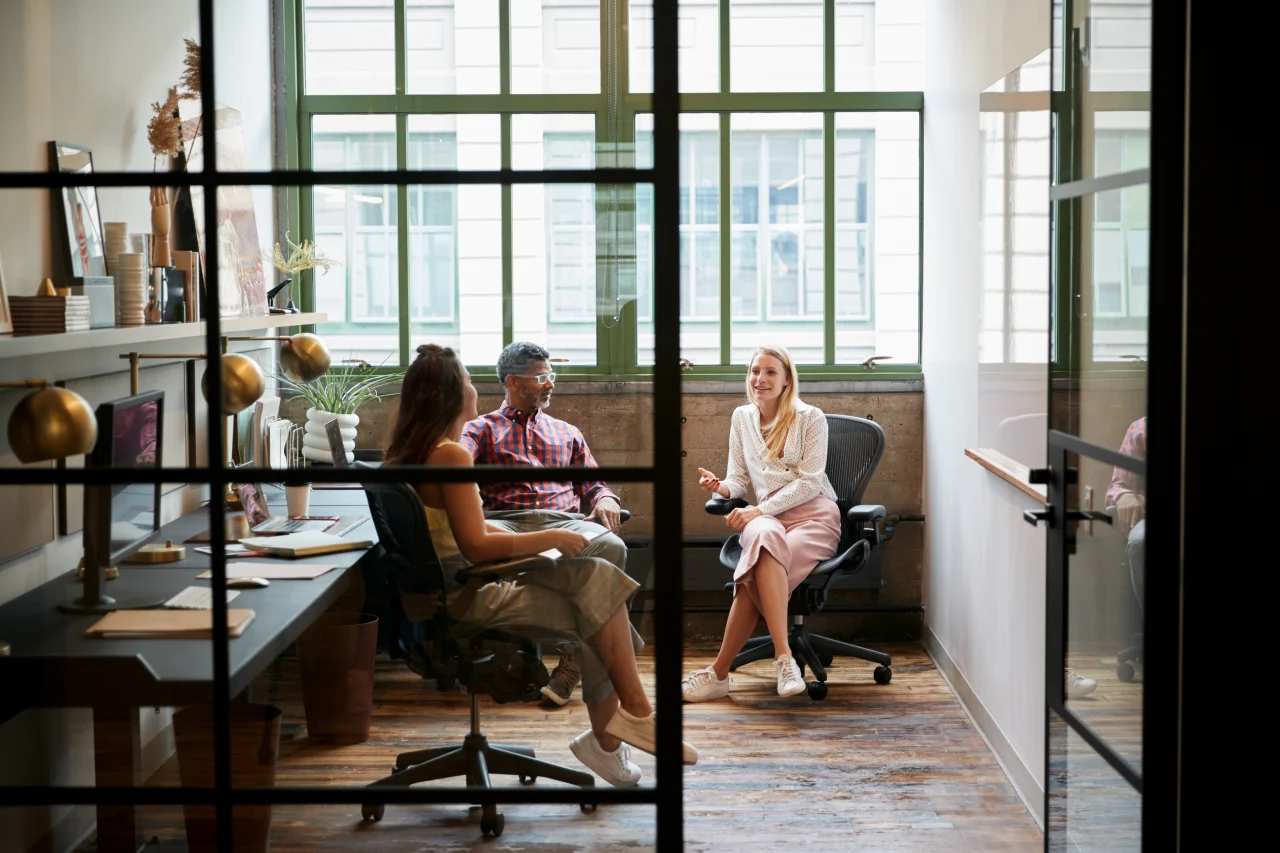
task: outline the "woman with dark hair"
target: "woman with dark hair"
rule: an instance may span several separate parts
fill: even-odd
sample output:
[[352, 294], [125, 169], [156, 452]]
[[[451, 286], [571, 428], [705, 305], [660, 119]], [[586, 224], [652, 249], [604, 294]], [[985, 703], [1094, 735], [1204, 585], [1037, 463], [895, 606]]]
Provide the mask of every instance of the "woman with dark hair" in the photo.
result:
[[[485, 523], [480, 492], [475, 483], [418, 483], [415, 488], [424, 505], [433, 543], [446, 568], [446, 583], [452, 584], [456, 566], [510, 559], [556, 549], [563, 555], [552, 569], [530, 571], [511, 580], [450, 587], [445, 594], [450, 614], [469, 630], [499, 629], [530, 630], [541, 637], [574, 641], [579, 645], [583, 693], [592, 727], [570, 742], [570, 750], [588, 767], [614, 786], [636, 785], [642, 771], [630, 759], [628, 744], [652, 754], [657, 746], [654, 713], [638, 676], [634, 653], [643, 645], [629, 620], [625, 604], [638, 585], [615, 566], [601, 559], [578, 556], [590, 541], [583, 534], [558, 528], [516, 534]], [[473, 457], [459, 442], [465, 424], [477, 416], [477, 394], [467, 370], [450, 348], [424, 344], [404, 377], [399, 408], [383, 465], [473, 466]], [[697, 751], [683, 744], [684, 762], [696, 763]], [[406, 612], [413, 619], [412, 602], [405, 600]]]

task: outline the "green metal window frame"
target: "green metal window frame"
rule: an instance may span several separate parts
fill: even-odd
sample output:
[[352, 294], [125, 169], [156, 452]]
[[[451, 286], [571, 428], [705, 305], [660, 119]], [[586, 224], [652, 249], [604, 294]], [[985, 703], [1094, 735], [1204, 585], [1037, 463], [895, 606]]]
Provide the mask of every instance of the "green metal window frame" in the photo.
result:
[[[731, 62], [730, 2], [718, 3], [719, 92], [682, 94], [681, 112], [714, 113], [720, 115], [720, 365], [694, 365], [685, 378], [713, 380], [740, 379], [744, 367], [730, 363], [732, 319], [730, 293], [731, 244], [730, 209], [730, 117], [732, 113], [811, 112], [822, 115], [824, 148], [824, 257], [823, 364], [804, 364], [800, 370], [807, 379], [920, 380], [920, 354], [923, 338], [924, 92], [838, 92], [835, 85], [835, 0], [823, 0], [823, 91], [749, 93], [729, 91]], [[896, 362], [869, 369], [861, 364], [836, 364], [836, 328], [835, 115], [841, 112], [915, 112], [919, 117], [917, 347], [914, 362]], [[632, 163], [603, 163], [600, 153], [617, 142], [623, 151], [634, 151], [636, 115], [652, 111], [651, 95], [629, 92], [628, 1], [620, 0], [615, 18], [601, 14], [600, 92], [591, 94], [511, 94], [510, 0], [499, 0], [499, 93], [484, 95], [415, 95], [407, 93], [407, 0], [394, 0], [395, 94], [365, 95], [310, 95], [302, 91], [305, 78], [304, 0], [287, 0], [285, 5], [287, 129], [290, 138], [288, 168], [311, 169], [312, 118], [320, 114], [395, 115], [398, 171], [407, 167], [407, 117], [412, 114], [496, 114], [501, 121], [501, 168], [511, 168], [511, 114], [594, 113], [598, 164], [628, 166]], [[637, 363], [637, 325], [635, 300], [624, 303], [617, 323], [596, 317], [596, 365], [564, 365], [556, 372], [571, 381], [649, 381], [654, 369]], [[409, 240], [406, 185], [398, 185], [399, 354], [402, 365], [409, 362], [411, 322], [405, 307], [409, 304]], [[503, 344], [513, 340], [512, 210], [510, 185], [501, 186]], [[311, 239], [314, 228], [311, 191], [292, 187], [288, 193], [290, 230]], [[315, 310], [314, 276], [304, 272], [300, 295], [303, 310]], [[617, 81], [615, 120], [610, 128], [607, 80], [612, 69]], [[635, 211], [633, 186], [622, 188], [620, 209]], [[871, 320], [874, 325], [874, 263], [867, 284]], [[493, 365], [474, 365], [470, 371], [479, 379], [492, 378]], [[601, 193], [597, 193], [597, 213], [601, 211]]]

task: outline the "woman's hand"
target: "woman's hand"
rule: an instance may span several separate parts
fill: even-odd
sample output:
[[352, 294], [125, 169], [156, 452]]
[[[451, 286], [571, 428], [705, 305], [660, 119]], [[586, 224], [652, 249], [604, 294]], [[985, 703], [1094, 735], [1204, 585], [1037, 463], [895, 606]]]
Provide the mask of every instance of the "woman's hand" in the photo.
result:
[[728, 527], [740, 532], [753, 520], [760, 517], [765, 514], [756, 506], [746, 506], [748, 507], [733, 510], [725, 517], [725, 521]]
[[566, 530], [547, 531], [552, 539], [552, 546], [560, 551], [561, 555], [566, 558], [571, 558], [577, 556], [590, 544], [590, 540], [583, 534]]
[[729, 491], [713, 473], [702, 468], [697, 468], [700, 475], [699, 486], [705, 491], [710, 492], [726, 499], [730, 496]]

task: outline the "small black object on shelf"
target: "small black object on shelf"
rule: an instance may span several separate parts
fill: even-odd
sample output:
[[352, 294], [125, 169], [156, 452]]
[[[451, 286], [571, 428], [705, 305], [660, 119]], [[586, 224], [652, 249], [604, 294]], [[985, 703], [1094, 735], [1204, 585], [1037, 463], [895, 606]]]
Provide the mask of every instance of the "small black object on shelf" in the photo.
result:
[[300, 313], [300, 309], [296, 305], [292, 299], [290, 290], [290, 298], [285, 308], [281, 309], [276, 307], [271, 304], [274, 298], [279, 291], [289, 286], [292, 282], [292, 278], [285, 278], [279, 284], [267, 291], [267, 300], [270, 313]]

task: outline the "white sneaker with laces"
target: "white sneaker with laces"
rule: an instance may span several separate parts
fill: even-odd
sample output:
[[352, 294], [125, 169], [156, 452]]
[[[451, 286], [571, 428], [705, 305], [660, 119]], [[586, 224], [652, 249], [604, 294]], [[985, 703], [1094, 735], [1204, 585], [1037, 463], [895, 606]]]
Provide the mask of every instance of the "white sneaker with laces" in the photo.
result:
[[683, 680], [681, 686], [683, 700], [687, 702], [700, 702], [727, 697], [730, 691], [730, 677], [720, 680], [710, 666], [692, 673]]
[[1065, 671], [1065, 686], [1069, 698], [1080, 698], [1091, 694], [1097, 687], [1096, 680], [1081, 676], [1068, 666]]
[[774, 666], [777, 672], [777, 691], [779, 696], [785, 698], [805, 692], [807, 688], [797, 662], [789, 655], [784, 655], [777, 658], [774, 662]]
[[571, 741], [570, 748], [574, 755], [586, 766], [611, 785], [618, 787], [629, 787], [638, 784], [642, 774], [640, 767], [630, 760], [630, 748], [625, 742], [612, 752], [606, 751], [599, 743], [592, 730], [588, 729]]

